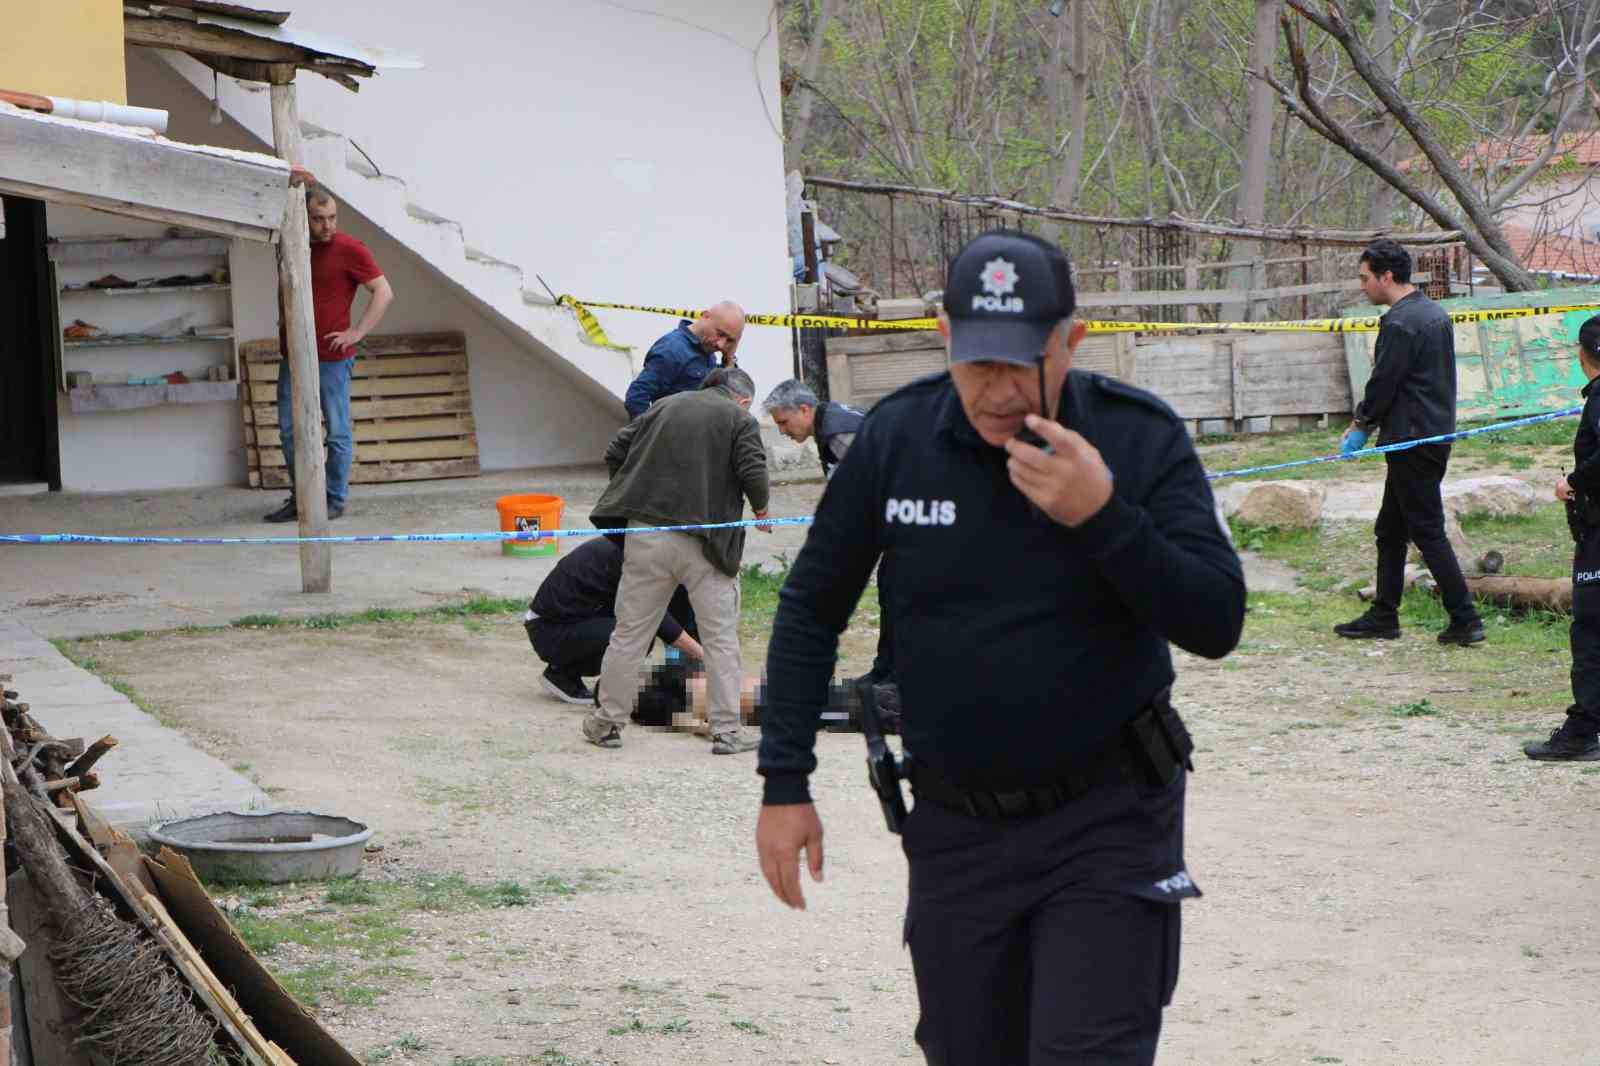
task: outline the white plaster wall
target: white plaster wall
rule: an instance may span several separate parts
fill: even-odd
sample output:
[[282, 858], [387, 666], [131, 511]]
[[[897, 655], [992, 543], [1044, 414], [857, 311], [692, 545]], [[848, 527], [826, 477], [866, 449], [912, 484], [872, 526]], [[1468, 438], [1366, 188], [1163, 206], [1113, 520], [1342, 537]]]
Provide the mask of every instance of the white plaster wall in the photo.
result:
[[[71, 413], [66, 395], [57, 393], [62, 486], [64, 490], [100, 492], [189, 487], [241, 483], [245, 475], [242, 421], [238, 405], [232, 402], [168, 405], [117, 412]], [[210, 325], [230, 321], [228, 292], [137, 296], [63, 295], [63, 326], [79, 317], [112, 333], [135, 332], [180, 314], [192, 315], [193, 324]], [[182, 370], [188, 372], [233, 359], [220, 343], [69, 350], [64, 356], [67, 370], [138, 376]], [[123, 217], [59, 204], [48, 204], [47, 223], [51, 237], [160, 237], [164, 227]], [[154, 259], [104, 266], [75, 265], [60, 267], [63, 284], [82, 283], [112, 271], [126, 278], [199, 272], [213, 266], [212, 260]]]
[[1582, 172], [1536, 181], [1522, 191], [1513, 203], [1499, 213], [1500, 222], [1517, 225], [1538, 232], [1547, 232], [1591, 241], [1595, 240], [1595, 228], [1600, 225], [1600, 173], [1594, 167]]
[[[452, 285], [346, 205], [340, 205], [341, 228], [367, 243], [396, 290], [396, 300], [378, 329], [382, 333], [460, 329], [466, 336], [481, 466], [486, 470], [598, 462], [611, 435], [627, 418], [619, 403], [597, 397], [592, 383], [576, 381], [560, 359], [540, 354], [538, 344], [527, 337], [510, 334]], [[169, 135], [178, 140], [234, 147], [260, 147], [250, 130], [230, 118], [215, 126], [208, 123], [209, 106], [180, 78], [145, 49], [129, 49], [129, 96], [170, 112]], [[277, 333], [276, 253], [268, 246], [238, 241], [234, 252], [236, 328], [240, 340], [271, 337]], [[357, 321], [368, 297], [359, 293], [351, 321]], [[239, 483], [244, 478], [242, 458], [237, 475], [221, 480]]]
[[[417, 204], [463, 223], [468, 244], [522, 267], [559, 290], [591, 299], [697, 307], [727, 296], [760, 313], [787, 310], [788, 282], [775, 6], [762, 0], [471, 0], [443, 7], [431, 0], [389, 0], [379, 9], [342, 0], [302, 0], [293, 7], [292, 26], [418, 55], [425, 69], [382, 71], [356, 94], [308, 73], [298, 80], [302, 119], [354, 138], [384, 172], [405, 179]], [[739, 356], [764, 390], [790, 374], [793, 356], [786, 330], [751, 328]], [[599, 313], [612, 338], [644, 348], [674, 324], [670, 319], [623, 312]], [[268, 95], [237, 93], [224, 78], [224, 100], [237, 118], [260, 138], [271, 137]], [[141, 103], [135, 73], [130, 67], [130, 102]]]

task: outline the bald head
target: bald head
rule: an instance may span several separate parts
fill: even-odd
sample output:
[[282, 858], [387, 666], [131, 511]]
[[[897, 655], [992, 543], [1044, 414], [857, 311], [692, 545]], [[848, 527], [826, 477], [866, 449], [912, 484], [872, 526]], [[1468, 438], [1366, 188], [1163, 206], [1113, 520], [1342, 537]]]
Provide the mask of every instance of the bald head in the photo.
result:
[[707, 309], [692, 324], [690, 328], [702, 345], [725, 356], [731, 356], [735, 351], [744, 330], [744, 310], [732, 301], [724, 300]]

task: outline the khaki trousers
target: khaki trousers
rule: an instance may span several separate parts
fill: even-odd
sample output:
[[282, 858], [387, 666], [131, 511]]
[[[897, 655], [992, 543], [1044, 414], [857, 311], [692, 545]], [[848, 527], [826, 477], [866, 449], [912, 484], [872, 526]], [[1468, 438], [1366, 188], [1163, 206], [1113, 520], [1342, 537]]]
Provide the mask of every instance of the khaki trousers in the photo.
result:
[[[615, 610], [616, 624], [604, 655], [598, 683], [599, 718], [621, 729], [626, 727], [639, 687], [640, 668], [669, 602], [679, 584], [686, 589], [697, 620], [705, 656], [709, 722], [712, 734], [738, 731], [742, 666], [738, 635], [741, 590], [737, 578], [725, 575], [705, 558], [701, 539], [682, 532], [628, 535]], [[630, 521], [630, 528], [645, 524]]]

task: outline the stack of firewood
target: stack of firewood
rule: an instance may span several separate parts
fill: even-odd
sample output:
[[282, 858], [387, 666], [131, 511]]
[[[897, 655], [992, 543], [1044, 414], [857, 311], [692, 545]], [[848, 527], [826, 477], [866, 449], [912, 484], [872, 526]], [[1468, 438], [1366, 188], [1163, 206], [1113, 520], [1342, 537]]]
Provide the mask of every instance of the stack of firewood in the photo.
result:
[[[18, 692], [5, 688], [0, 706], [0, 713], [11, 740], [13, 769], [21, 782], [29, 791], [63, 809], [72, 809], [71, 794], [98, 788], [101, 780], [92, 768], [98, 760], [118, 744], [115, 737], [107, 735], [87, 746], [82, 738], [60, 739], [50, 735], [31, 715], [29, 703], [18, 702]], [[12, 675], [0, 675], [0, 684], [9, 685]]]

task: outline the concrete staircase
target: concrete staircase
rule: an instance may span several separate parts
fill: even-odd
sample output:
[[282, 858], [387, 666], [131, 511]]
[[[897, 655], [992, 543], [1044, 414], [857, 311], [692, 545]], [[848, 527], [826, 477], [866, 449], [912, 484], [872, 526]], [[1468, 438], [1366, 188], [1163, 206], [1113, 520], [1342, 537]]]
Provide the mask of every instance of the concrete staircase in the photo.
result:
[[[414, 203], [405, 180], [376, 171], [343, 134], [301, 120], [306, 167], [341, 200], [423, 260], [500, 325], [564, 364], [564, 368], [620, 400], [636, 370], [628, 354], [587, 344], [572, 311], [553, 303], [521, 266], [492, 257], [471, 245], [460, 224]], [[212, 73], [196, 61], [174, 53], [160, 53], [168, 65], [197, 91], [208, 97], [212, 90]], [[270, 130], [255, 129], [239, 112], [260, 110], [228, 108], [230, 92], [224, 91], [221, 103], [270, 151]]]

